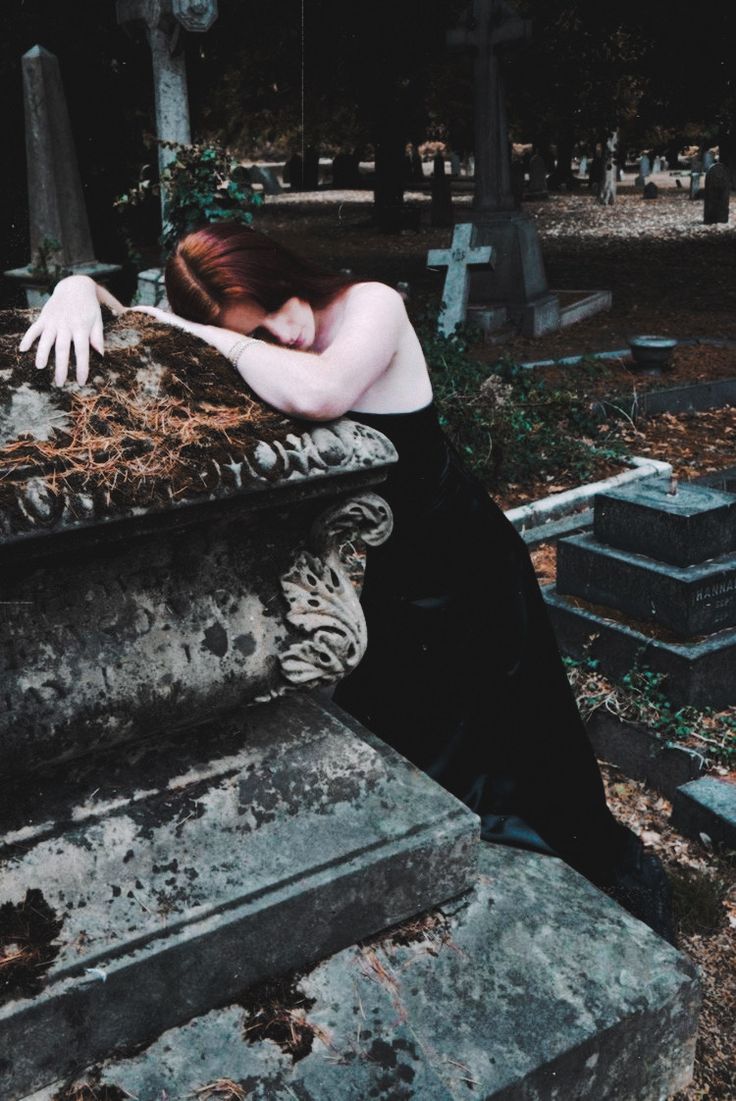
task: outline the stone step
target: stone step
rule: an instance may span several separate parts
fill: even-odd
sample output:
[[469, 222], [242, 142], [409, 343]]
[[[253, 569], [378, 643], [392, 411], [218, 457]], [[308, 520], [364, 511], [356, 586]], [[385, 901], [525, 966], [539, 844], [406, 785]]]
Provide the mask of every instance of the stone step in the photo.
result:
[[585, 533], [564, 538], [558, 542], [557, 573], [557, 589], [561, 594], [579, 597], [595, 604], [613, 608], [641, 621], [655, 623], [686, 640], [736, 626], [736, 552], [710, 561], [684, 567], [660, 562], [646, 556], [618, 549], [599, 542], [593, 534]]
[[613, 490], [597, 495], [595, 507], [594, 533], [602, 543], [676, 565], [687, 566], [736, 551], [736, 495], [699, 484], [681, 484], [674, 495], [669, 492], [669, 479], [651, 480], [617, 490]]
[[[686, 1086], [692, 1074], [699, 994], [694, 965], [559, 860], [520, 850], [482, 845], [478, 883], [464, 897], [380, 937], [338, 953], [300, 977], [292, 975], [278, 987], [249, 992], [233, 1003], [166, 1033], [144, 1052], [100, 1066], [82, 1079], [96, 1083], [96, 1095], [154, 1101], [208, 1097], [205, 1087], [230, 1082], [252, 1101], [364, 1101], [371, 1098], [399, 1101], [553, 1101], [660, 1101]], [[50, 1101], [50, 1089], [33, 1101]]]
[[736, 682], [733, 672], [736, 667], [736, 628], [725, 629], [696, 642], [667, 641], [609, 617], [595, 609], [576, 605], [552, 585], [544, 587], [544, 594], [561, 653], [580, 660], [592, 659], [598, 661], [602, 672], [616, 682], [637, 668], [661, 674], [666, 678], [663, 687], [672, 703], [678, 705], [689, 704], [701, 708], [724, 708], [736, 702]]
[[17, 944], [16, 927], [42, 923], [32, 944], [45, 963], [4, 984], [0, 1009], [0, 1098], [16, 1098], [123, 1046], [143, 1043], [170, 1027], [231, 999], [242, 989], [291, 968], [303, 968], [357, 940], [464, 891], [474, 879], [478, 844], [478, 819], [464, 805], [336, 709], [304, 694], [245, 711], [192, 740], [121, 748], [101, 762], [80, 761], [67, 766], [64, 775], [40, 777], [13, 802], [13, 791], [4, 792], [0, 892], [0, 948]]
[[703, 777], [679, 787], [674, 797], [671, 819], [673, 825], [679, 832], [697, 840], [704, 834], [713, 842], [736, 850], [736, 783], [712, 777]]

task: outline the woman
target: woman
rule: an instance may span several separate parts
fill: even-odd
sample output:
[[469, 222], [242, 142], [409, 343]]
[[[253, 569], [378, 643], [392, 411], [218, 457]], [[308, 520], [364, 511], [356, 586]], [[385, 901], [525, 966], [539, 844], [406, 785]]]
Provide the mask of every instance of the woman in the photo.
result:
[[[219, 223], [185, 237], [166, 266], [166, 287], [173, 314], [155, 308], [135, 307], [195, 335], [228, 357], [247, 384], [267, 403], [296, 418], [327, 420], [346, 414], [383, 431], [396, 445], [400, 460], [381, 490], [395, 513], [392, 539], [369, 554], [362, 598], [370, 642], [365, 659], [335, 693], [339, 703], [479, 813], [483, 838], [556, 853], [671, 940], [667, 879], [657, 859], [645, 853], [637, 837], [616, 822], [606, 805], [602, 780], [565, 675], [534, 572], [522, 540], [480, 484], [464, 468], [438, 425], [425, 358], [398, 293], [382, 283], [357, 282], [315, 269], [258, 232], [238, 224]], [[54, 348], [56, 384], [66, 381], [71, 345], [75, 350], [77, 382], [87, 381], [89, 345], [104, 354], [100, 302], [120, 311], [124, 307], [84, 276], [62, 281], [19, 347], [25, 352], [37, 338], [36, 367], [44, 368]]]

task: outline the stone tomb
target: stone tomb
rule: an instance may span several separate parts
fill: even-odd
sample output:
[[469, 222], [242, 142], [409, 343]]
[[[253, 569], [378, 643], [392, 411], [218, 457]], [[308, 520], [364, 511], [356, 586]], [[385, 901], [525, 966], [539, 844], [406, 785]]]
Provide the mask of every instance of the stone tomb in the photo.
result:
[[[52, 389], [27, 358], [16, 364], [17, 335], [6, 337], [0, 377], [0, 461], [4, 469], [1, 539], [3, 628], [0, 637], [0, 744], [3, 760], [0, 902], [3, 956], [39, 952], [43, 965], [7, 970], [0, 1009], [0, 1096], [11, 1101], [123, 1045], [138, 1044], [281, 970], [303, 966], [466, 889], [472, 884], [478, 840], [477, 819], [465, 807], [369, 735], [362, 737], [302, 690], [331, 684], [356, 664], [365, 648], [365, 626], [354, 586], [341, 565], [337, 546], [343, 538], [381, 542], [390, 532], [390, 512], [370, 488], [383, 478], [396, 453], [382, 435], [349, 421], [307, 428], [257, 408], [258, 420], [243, 425], [248, 396], [227, 362], [182, 335], [129, 314], [107, 331], [105, 365], [94, 362], [91, 386]], [[175, 465], [181, 476], [190, 455], [191, 484], [168, 477], [174, 494], [148, 498], [145, 479], [162, 485], [163, 439], [140, 451], [142, 477], [136, 474], [134, 440], [152, 413], [162, 421], [170, 447], [182, 431], [188, 440]], [[183, 385], [195, 414], [224, 424], [221, 443], [212, 434], [198, 454], [190, 412], [175, 405], [176, 382], [190, 367]], [[35, 943], [17, 946], [31, 913], [45, 916]], [[111, 452], [117, 456], [119, 480], [101, 472]], [[111, 422], [127, 410], [126, 434], [117, 438]], [[84, 475], [75, 470], [78, 447], [88, 450]], [[209, 381], [206, 410], [194, 373]]]
[[557, 586], [545, 591], [564, 651], [580, 657], [587, 653], [600, 660], [602, 668], [616, 680], [639, 664], [667, 675], [667, 693], [674, 701], [702, 706], [726, 706], [736, 699], [733, 671], [736, 658], [736, 495], [688, 483], [671, 492], [670, 481], [662, 478], [596, 496], [593, 533], [571, 536], [558, 543]]
[[[0, 1097], [79, 1097], [65, 1086], [87, 1065], [89, 1082], [109, 1081], [111, 1098], [131, 1093], [142, 1101], [181, 1097], [229, 1074], [256, 1098], [362, 1098], [401, 1087], [408, 1098], [552, 1096], [650, 1100], [685, 1086], [692, 1066], [698, 986], [688, 961], [555, 859], [500, 848], [484, 851], [478, 877], [478, 820], [468, 809], [314, 692], [353, 669], [366, 644], [364, 620], [338, 548], [343, 540], [379, 543], [390, 535], [391, 514], [373, 490], [396, 457], [385, 437], [347, 420], [307, 428], [253, 403], [227, 361], [182, 334], [129, 314], [107, 329], [105, 364], [93, 361], [90, 385], [55, 389], [15, 349], [24, 318], [8, 319], [0, 343], [0, 456], [2, 478], [0, 683], [1, 814], [0, 941]], [[306, 1008], [279, 1018], [311, 1033], [313, 1054], [294, 1063], [273, 1038], [242, 1033], [242, 1003], [254, 1006], [275, 976], [301, 971]], [[392, 941], [397, 957], [363, 939], [428, 910]], [[148, 1044], [148, 1052], [103, 1066], [102, 1059]], [[429, 931], [429, 948], [415, 959], [413, 946]]]

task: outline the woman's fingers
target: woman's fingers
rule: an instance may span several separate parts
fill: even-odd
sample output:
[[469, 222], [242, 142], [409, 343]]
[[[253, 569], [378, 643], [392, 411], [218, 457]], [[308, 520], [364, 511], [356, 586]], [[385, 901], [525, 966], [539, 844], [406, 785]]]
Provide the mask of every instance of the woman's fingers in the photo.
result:
[[55, 347], [55, 361], [54, 382], [56, 386], [63, 386], [67, 378], [71, 338], [68, 332], [63, 331], [57, 335]]
[[76, 379], [78, 384], [83, 385], [87, 382], [89, 371], [89, 353], [90, 339], [87, 333], [78, 331], [73, 332], [73, 341], [76, 364]]
[[89, 342], [96, 351], [102, 356], [104, 356], [104, 332], [102, 319], [100, 315], [93, 324], [89, 338]]
[[41, 334], [37, 348], [35, 360], [35, 366], [39, 369], [43, 369], [47, 364], [50, 351], [56, 339], [56, 330], [53, 328], [45, 328]]
[[28, 329], [24, 335], [19, 346], [19, 351], [22, 352], [28, 351], [42, 330], [43, 326], [40, 322], [40, 320], [36, 320]]

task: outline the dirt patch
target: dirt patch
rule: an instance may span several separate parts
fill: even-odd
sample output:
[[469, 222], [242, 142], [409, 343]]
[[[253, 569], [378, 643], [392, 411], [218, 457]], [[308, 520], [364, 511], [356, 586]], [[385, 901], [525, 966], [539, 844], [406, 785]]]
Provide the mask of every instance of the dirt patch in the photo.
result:
[[634, 425], [625, 424], [622, 428], [622, 436], [634, 454], [671, 462], [674, 473], [686, 482], [700, 476], [728, 469], [736, 464], [736, 406], [727, 407], [696, 413], [665, 413], [639, 421]]
[[681, 345], [675, 348], [670, 365], [658, 374], [648, 374], [638, 369], [631, 357], [611, 359], [587, 358], [577, 364], [559, 364], [534, 368], [535, 375], [551, 386], [572, 386], [598, 397], [614, 396], [617, 392], [647, 391], [726, 379], [736, 379], [736, 347], [719, 347], [705, 342], [695, 345]]
[[267, 1039], [273, 1041], [296, 1062], [311, 1053], [315, 1030], [306, 1016], [315, 1003], [314, 999], [308, 998], [298, 987], [300, 975], [293, 974], [281, 978], [268, 980], [249, 989], [238, 1001], [246, 1009], [246, 1019], [243, 1030], [244, 1039], [251, 1044]]
[[45, 974], [58, 954], [60, 946], [53, 944], [61, 931], [63, 920], [58, 918], [39, 889], [28, 889], [24, 901], [17, 903], [7, 902], [0, 906], [0, 1003], [19, 997], [29, 997], [38, 993], [43, 987]]
[[366, 948], [391, 945], [398, 946], [423, 945], [429, 954], [437, 955], [442, 945], [450, 942], [449, 922], [445, 914], [438, 910], [432, 910], [393, 926], [359, 942], [359, 947]]
[[736, 1065], [733, 1047], [736, 1034], [736, 855], [719, 853], [680, 836], [668, 823], [672, 805], [665, 798], [610, 766], [603, 767], [608, 802], [617, 817], [635, 831], [664, 862], [673, 884], [674, 907], [680, 947], [699, 967], [703, 989], [703, 1005], [700, 1017], [694, 1080], [688, 1089], [677, 1094], [673, 1101], [732, 1101], [736, 1094]]
[[78, 1081], [66, 1087], [60, 1092], [54, 1095], [53, 1101], [128, 1101], [133, 1098], [131, 1094], [114, 1085], [100, 1085], [98, 1076], [90, 1076], [84, 1081]]

